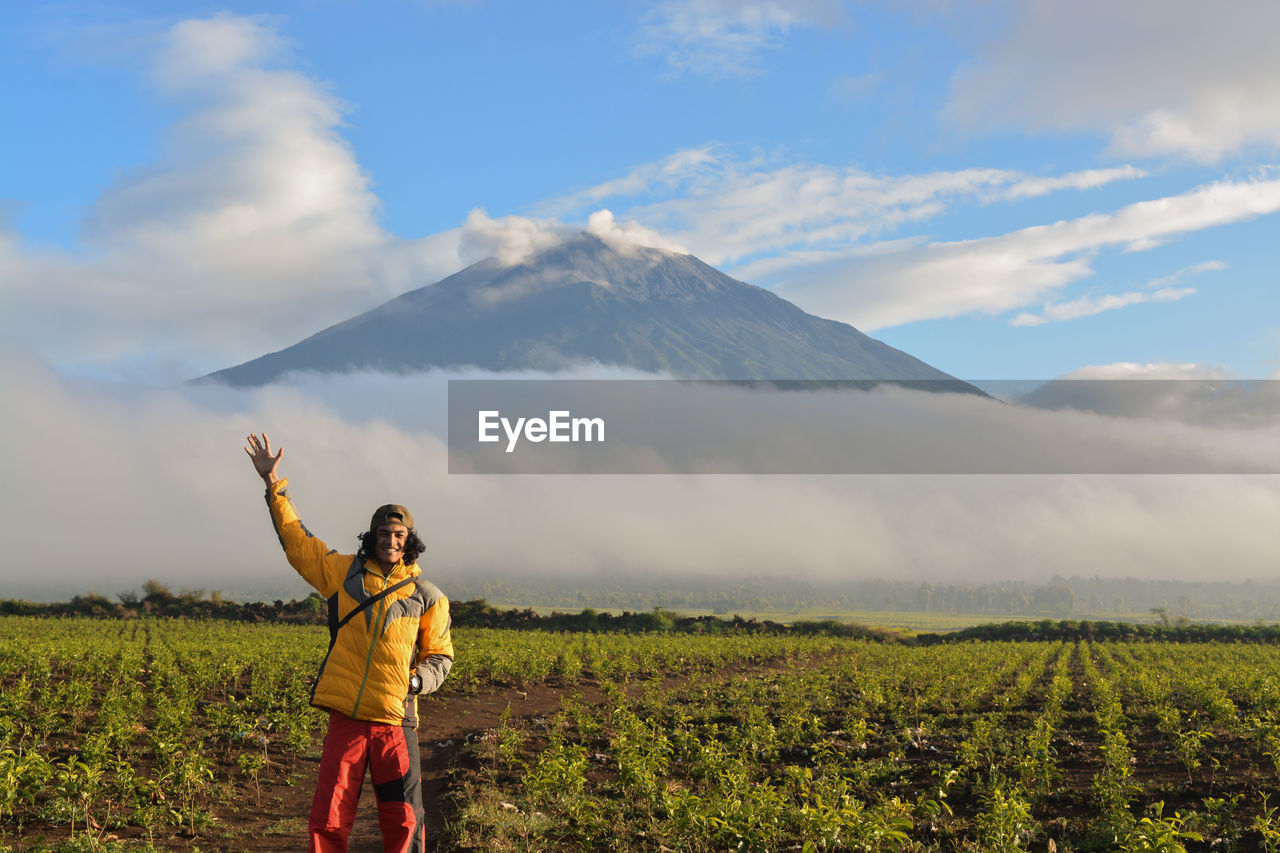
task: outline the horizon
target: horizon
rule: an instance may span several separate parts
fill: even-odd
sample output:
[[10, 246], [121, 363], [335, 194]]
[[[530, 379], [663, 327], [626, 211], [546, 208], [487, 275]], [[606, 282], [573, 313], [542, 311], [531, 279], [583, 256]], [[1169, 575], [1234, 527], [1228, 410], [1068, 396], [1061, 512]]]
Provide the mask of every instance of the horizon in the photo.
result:
[[[876, 578], [800, 584], [799, 589], [788, 589], [781, 578], [718, 579], [713, 577], [669, 579], [661, 591], [637, 584], [619, 584], [617, 578], [542, 578], [524, 583], [497, 575], [484, 578], [443, 577], [457, 593], [454, 602], [483, 603], [498, 610], [534, 610], [540, 613], [641, 613], [660, 610], [686, 615], [699, 614], [788, 621], [825, 619], [866, 624], [932, 624], [941, 618], [953, 627], [974, 623], [955, 620], [976, 619], [982, 622], [1050, 619], [1169, 623], [1170, 618], [1201, 624], [1262, 624], [1280, 619], [1280, 579], [1231, 581], [1154, 581], [1135, 578], [1053, 577], [1037, 584], [1018, 581], [942, 584]], [[71, 607], [84, 614], [86, 606], [116, 605], [135, 610], [155, 595], [175, 603], [293, 606], [320, 595], [300, 581], [281, 587], [253, 590], [177, 589], [151, 579], [134, 588], [106, 595], [100, 588], [71, 594], [0, 599], [5, 606]]]

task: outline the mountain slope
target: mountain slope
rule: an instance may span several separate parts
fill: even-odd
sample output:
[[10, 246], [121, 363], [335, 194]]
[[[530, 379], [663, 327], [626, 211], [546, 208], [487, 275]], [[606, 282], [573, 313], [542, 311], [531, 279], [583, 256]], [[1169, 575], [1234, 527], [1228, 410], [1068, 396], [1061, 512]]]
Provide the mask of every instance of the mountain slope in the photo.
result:
[[236, 385], [265, 385], [289, 371], [345, 372], [364, 369], [405, 372], [437, 367], [474, 366], [497, 371], [559, 369], [585, 362], [614, 364], [688, 379], [782, 379], [951, 380], [950, 376], [843, 323], [816, 317], [766, 290], [735, 280], [691, 256], [644, 248], [617, 251], [595, 237], [582, 235], [517, 265], [504, 267], [490, 258], [435, 283], [406, 293], [372, 310], [324, 330], [292, 346], [204, 377]]

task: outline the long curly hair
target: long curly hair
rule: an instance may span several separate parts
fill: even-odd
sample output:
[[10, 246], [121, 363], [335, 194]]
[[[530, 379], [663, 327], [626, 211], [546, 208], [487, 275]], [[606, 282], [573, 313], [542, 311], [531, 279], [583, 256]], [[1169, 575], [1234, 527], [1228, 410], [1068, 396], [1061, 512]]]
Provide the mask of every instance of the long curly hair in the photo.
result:
[[[426, 546], [414, 530], [410, 530], [406, 538], [403, 551], [403, 560], [406, 565], [414, 564], [420, 555], [425, 552]], [[377, 559], [374, 553], [377, 540], [377, 529], [372, 529], [356, 536], [361, 543], [356, 555], [361, 559]]]

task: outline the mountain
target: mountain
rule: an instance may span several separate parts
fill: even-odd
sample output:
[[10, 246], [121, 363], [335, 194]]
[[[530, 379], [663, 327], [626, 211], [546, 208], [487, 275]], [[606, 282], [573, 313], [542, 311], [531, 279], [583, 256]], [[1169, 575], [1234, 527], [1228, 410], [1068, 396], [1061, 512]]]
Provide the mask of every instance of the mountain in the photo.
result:
[[955, 381], [950, 376], [913, 357], [865, 335], [848, 324], [813, 316], [769, 291], [735, 280], [694, 257], [650, 248], [617, 249], [586, 233], [510, 267], [489, 259], [317, 333], [292, 346], [203, 377], [241, 387], [269, 384], [288, 371], [344, 372], [367, 369], [404, 373], [434, 367], [475, 366], [496, 371], [555, 370], [586, 362], [613, 364], [690, 379], [914, 380]]

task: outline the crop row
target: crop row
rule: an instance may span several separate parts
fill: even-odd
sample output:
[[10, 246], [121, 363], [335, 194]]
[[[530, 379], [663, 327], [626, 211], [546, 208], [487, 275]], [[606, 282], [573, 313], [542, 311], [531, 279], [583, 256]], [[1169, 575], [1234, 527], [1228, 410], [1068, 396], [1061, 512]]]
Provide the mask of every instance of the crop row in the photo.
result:
[[[314, 626], [255, 625], [177, 620], [105, 621], [0, 617], [0, 833], [22, 836], [33, 827], [60, 828], [93, 842], [132, 830], [150, 839], [180, 831], [190, 837], [214, 831], [219, 808], [261, 802], [263, 780], [281, 778], [302, 754], [314, 749], [323, 728], [323, 713], [309, 706], [309, 686], [325, 652], [326, 633]], [[789, 641], [778, 638], [655, 636], [636, 641], [621, 635], [577, 635], [474, 629], [456, 633], [458, 661], [440, 696], [466, 695], [491, 684], [573, 683], [583, 678], [634, 679], [669, 672], [708, 672], [726, 667], [794, 660], [831, 651], [834, 641], [818, 637]]]
[[531, 721], [508, 720], [477, 743], [457, 785], [453, 844], [491, 849], [770, 850], [1085, 850], [1275, 850], [1279, 844], [1273, 691], [1267, 691], [1280, 656], [1267, 647], [989, 643], [917, 648], [854, 642], [811, 665], [632, 688], [611, 687], [604, 703], [571, 703], [559, 714]]
[[[567, 697], [559, 711], [523, 719], [511, 714], [464, 749], [453, 781], [446, 847], [557, 850], [1045, 850], [1279, 850], [1280, 831], [1280, 649], [1247, 644], [977, 643], [916, 647], [825, 637], [574, 634], [470, 629], [455, 631], [458, 662], [436, 701], [494, 694], [494, 686], [553, 685]], [[217, 849], [220, 815], [262, 802], [265, 788], [293, 781], [302, 755], [314, 755], [324, 717], [308, 705], [309, 683], [325, 651], [325, 633], [313, 627], [150, 619], [119, 622], [0, 617], [0, 831], [7, 839], [54, 831], [97, 848], [114, 834], [163, 846], [176, 834]]]

